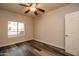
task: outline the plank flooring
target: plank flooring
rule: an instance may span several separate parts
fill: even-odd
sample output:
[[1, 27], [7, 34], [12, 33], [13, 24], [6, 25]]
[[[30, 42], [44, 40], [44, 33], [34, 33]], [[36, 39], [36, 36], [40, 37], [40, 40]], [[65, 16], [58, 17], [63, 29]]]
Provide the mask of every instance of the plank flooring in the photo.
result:
[[[68, 55], [70, 54], [64, 53], [64, 54], [57, 51], [55, 47], [51, 48], [48, 46], [40, 42], [32, 40], [25, 42], [12, 45], [4, 47], [1, 47], [0, 50], [0, 56], [63, 56]], [[64, 50], [59, 50], [62, 51]], [[57, 47], [57, 49], [58, 49], [58, 48]]]

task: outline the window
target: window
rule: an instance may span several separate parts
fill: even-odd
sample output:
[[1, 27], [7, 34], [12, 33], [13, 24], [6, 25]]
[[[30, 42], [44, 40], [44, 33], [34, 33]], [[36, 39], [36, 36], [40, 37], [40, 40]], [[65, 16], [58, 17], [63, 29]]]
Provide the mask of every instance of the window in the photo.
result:
[[8, 21], [8, 35], [9, 39], [11, 37], [23, 36], [24, 34], [24, 23], [18, 22]]

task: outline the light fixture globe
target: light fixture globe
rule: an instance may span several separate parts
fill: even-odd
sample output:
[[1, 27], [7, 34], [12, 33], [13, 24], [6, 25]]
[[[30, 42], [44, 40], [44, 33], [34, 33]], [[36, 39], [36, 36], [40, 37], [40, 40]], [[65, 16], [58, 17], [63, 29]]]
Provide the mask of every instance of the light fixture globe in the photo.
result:
[[31, 6], [30, 11], [36, 11], [36, 8], [32, 7]]

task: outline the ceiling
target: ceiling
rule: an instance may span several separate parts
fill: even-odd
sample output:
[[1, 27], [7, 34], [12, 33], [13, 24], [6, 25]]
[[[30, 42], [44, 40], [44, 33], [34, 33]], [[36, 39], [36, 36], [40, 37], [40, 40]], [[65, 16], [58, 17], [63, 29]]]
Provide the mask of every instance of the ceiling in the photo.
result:
[[[36, 17], [36, 16], [33, 12], [33, 11], [30, 12], [26, 14], [23, 13], [28, 9], [25, 7], [21, 6], [17, 3], [0, 3], [0, 9], [2, 9], [14, 12], [22, 14], [28, 16], [32, 17]], [[45, 13], [50, 11], [64, 6], [68, 4], [69, 3], [39, 3], [39, 7], [45, 10]], [[39, 16], [40, 15], [44, 13], [39, 12]]]

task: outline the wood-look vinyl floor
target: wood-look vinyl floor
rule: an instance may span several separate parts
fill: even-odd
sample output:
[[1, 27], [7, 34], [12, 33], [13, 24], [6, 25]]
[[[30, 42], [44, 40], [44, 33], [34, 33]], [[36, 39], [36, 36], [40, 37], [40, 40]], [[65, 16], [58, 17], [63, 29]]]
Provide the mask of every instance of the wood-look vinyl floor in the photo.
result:
[[[0, 56], [64, 56], [64, 55], [52, 49], [52, 52], [45, 48], [43, 47], [45, 46], [40, 43], [39, 44], [39, 45], [35, 43], [31, 42], [24, 42], [22, 43], [17, 44], [4, 47], [0, 48]], [[40, 46], [41, 44], [42, 46]], [[48, 46], [48, 48], [49, 48], [49, 47]]]

